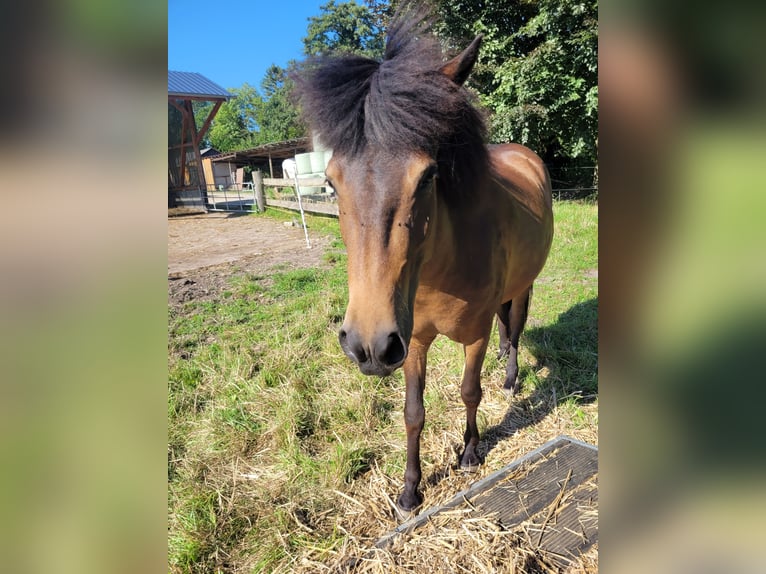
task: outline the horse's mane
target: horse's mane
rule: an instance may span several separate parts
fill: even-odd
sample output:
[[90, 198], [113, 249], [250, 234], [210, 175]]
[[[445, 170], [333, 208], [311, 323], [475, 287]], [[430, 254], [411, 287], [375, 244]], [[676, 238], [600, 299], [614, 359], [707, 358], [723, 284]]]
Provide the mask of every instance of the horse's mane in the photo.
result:
[[405, 8], [396, 13], [388, 30], [385, 53], [382, 61], [355, 55], [325, 55], [311, 61], [297, 79], [298, 97], [306, 123], [318, 134], [323, 144], [341, 154], [354, 156], [372, 144], [394, 153], [398, 150], [408, 152], [422, 150], [437, 157], [441, 176], [452, 179], [457, 190], [487, 167], [488, 157], [484, 144], [486, 131], [483, 114], [474, 106], [474, 98], [466, 89], [457, 85], [438, 70], [444, 63], [441, 47], [431, 32], [426, 12], [421, 8], [414, 8], [405, 2]]

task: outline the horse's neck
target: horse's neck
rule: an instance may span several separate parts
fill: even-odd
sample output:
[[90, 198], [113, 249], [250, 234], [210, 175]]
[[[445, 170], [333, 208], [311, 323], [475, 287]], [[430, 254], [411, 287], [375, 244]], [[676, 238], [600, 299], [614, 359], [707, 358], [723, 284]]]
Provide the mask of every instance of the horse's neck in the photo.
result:
[[462, 256], [470, 243], [478, 240], [477, 236], [488, 223], [487, 216], [482, 210], [482, 202], [477, 201], [477, 195], [485, 191], [486, 182], [482, 181], [480, 187], [463, 197], [457, 198], [453, 197], [450, 201], [442, 198], [438, 203], [434, 234], [433, 252], [427, 266], [437, 273], [463, 273], [466, 262], [466, 258]]

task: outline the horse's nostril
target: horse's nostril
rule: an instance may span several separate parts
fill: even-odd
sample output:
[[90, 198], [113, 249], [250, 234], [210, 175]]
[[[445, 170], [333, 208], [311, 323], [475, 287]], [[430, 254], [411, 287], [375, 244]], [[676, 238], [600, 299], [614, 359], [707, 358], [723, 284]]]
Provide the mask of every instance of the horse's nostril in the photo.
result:
[[385, 348], [379, 359], [385, 365], [397, 365], [405, 359], [406, 355], [406, 347], [404, 341], [398, 333], [394, 332], [387, 336]]
[[369, 358], [361, 340], [359, 338], [355, 331], [351, 331], [349, 332], [342, 328], [339, 332], [338, 336], [341, 347], [348, 357], [360, 364], [367, 362]]
[[401, 365], [407, 354], [407, 347], [406, 343], [397, 331], [380, 334], [372, 340], [372, 344], [368, 346], [353, 328], [348, 330], [341, 328], [338, 333], [338, 337], [340, 345], [346, 355], [360, 366], [364, 374], [386, 374]]

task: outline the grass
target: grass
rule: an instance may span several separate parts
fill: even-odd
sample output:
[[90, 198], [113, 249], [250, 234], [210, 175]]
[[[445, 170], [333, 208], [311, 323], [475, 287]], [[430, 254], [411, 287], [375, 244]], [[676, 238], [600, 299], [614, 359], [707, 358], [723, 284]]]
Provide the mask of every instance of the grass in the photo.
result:
[[[187, 303], [169, 310], [168, 456], [169, 570], [174, 573], [319, 571], [334, 568], [365, 549], [399, 522], [391, 507], [402, 485], [405, 457], [402, 374], [385, 378], [365, 377], [340, 353], [336, 334], [343, 317], [347, 294], [344, 256], [335, 219], [309, 217], [310, 227], [337, 238], [326, 254], [322, 268], [276, 271], [269, 276], [233, 275], [227, 288], [213, 301]], [[427, 506], [448, 500], [461, 489], [560, 433], [596, 443], [597, 415], [596, 321], [597, 315], [597, 204], [584, 202], [560, 202], [555, 205], [556, 236], [548, 263], [537, 283], [520, 356], [522, 394], [510, 403], [500, 391], [505, 367], [490, 351], [485, 362], [483, 376], [485, 395], [479, 417], [485, 463], [478, 474], [467, 476], [452, 469], [462, 444], [464, 413], [459, 393], [462, 351], [446, 338], [437, 339], [430, 354], [426, 397], [427, 419], [422, 441], [423, 490]], [[396, 556], [390, 556], [383, 572], [397, 571]], [[272, 210], [253, 217], [274, 217]], [[289, 220], [293, 213], [276, 217]]]

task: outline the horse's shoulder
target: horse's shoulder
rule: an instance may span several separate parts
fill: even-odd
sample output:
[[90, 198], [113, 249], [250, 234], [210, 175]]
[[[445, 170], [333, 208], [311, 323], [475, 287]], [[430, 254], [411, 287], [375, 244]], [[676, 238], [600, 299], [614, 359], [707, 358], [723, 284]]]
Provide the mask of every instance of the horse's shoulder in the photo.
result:
[[520, 144], [500, 144], [489, 146], [489, 150], [493, 172], [500, 189], [509, 191], [513, 201], [524, 204], [528, 210], [542, 217], [551, 210], [551, 183], [547, 170], [542, 160], [535, 152]]
[[508, 143], [504, 144], [495, 144], [488, 147], [492, 164], [497, 168], [504, 169], [510, 168], [515, 170], [526, 169], [534, 170], [537, 174], [542, 174], [545, 169], [544, 164], [539, 156], [533, 151], [525, 146], [514, 143]]

